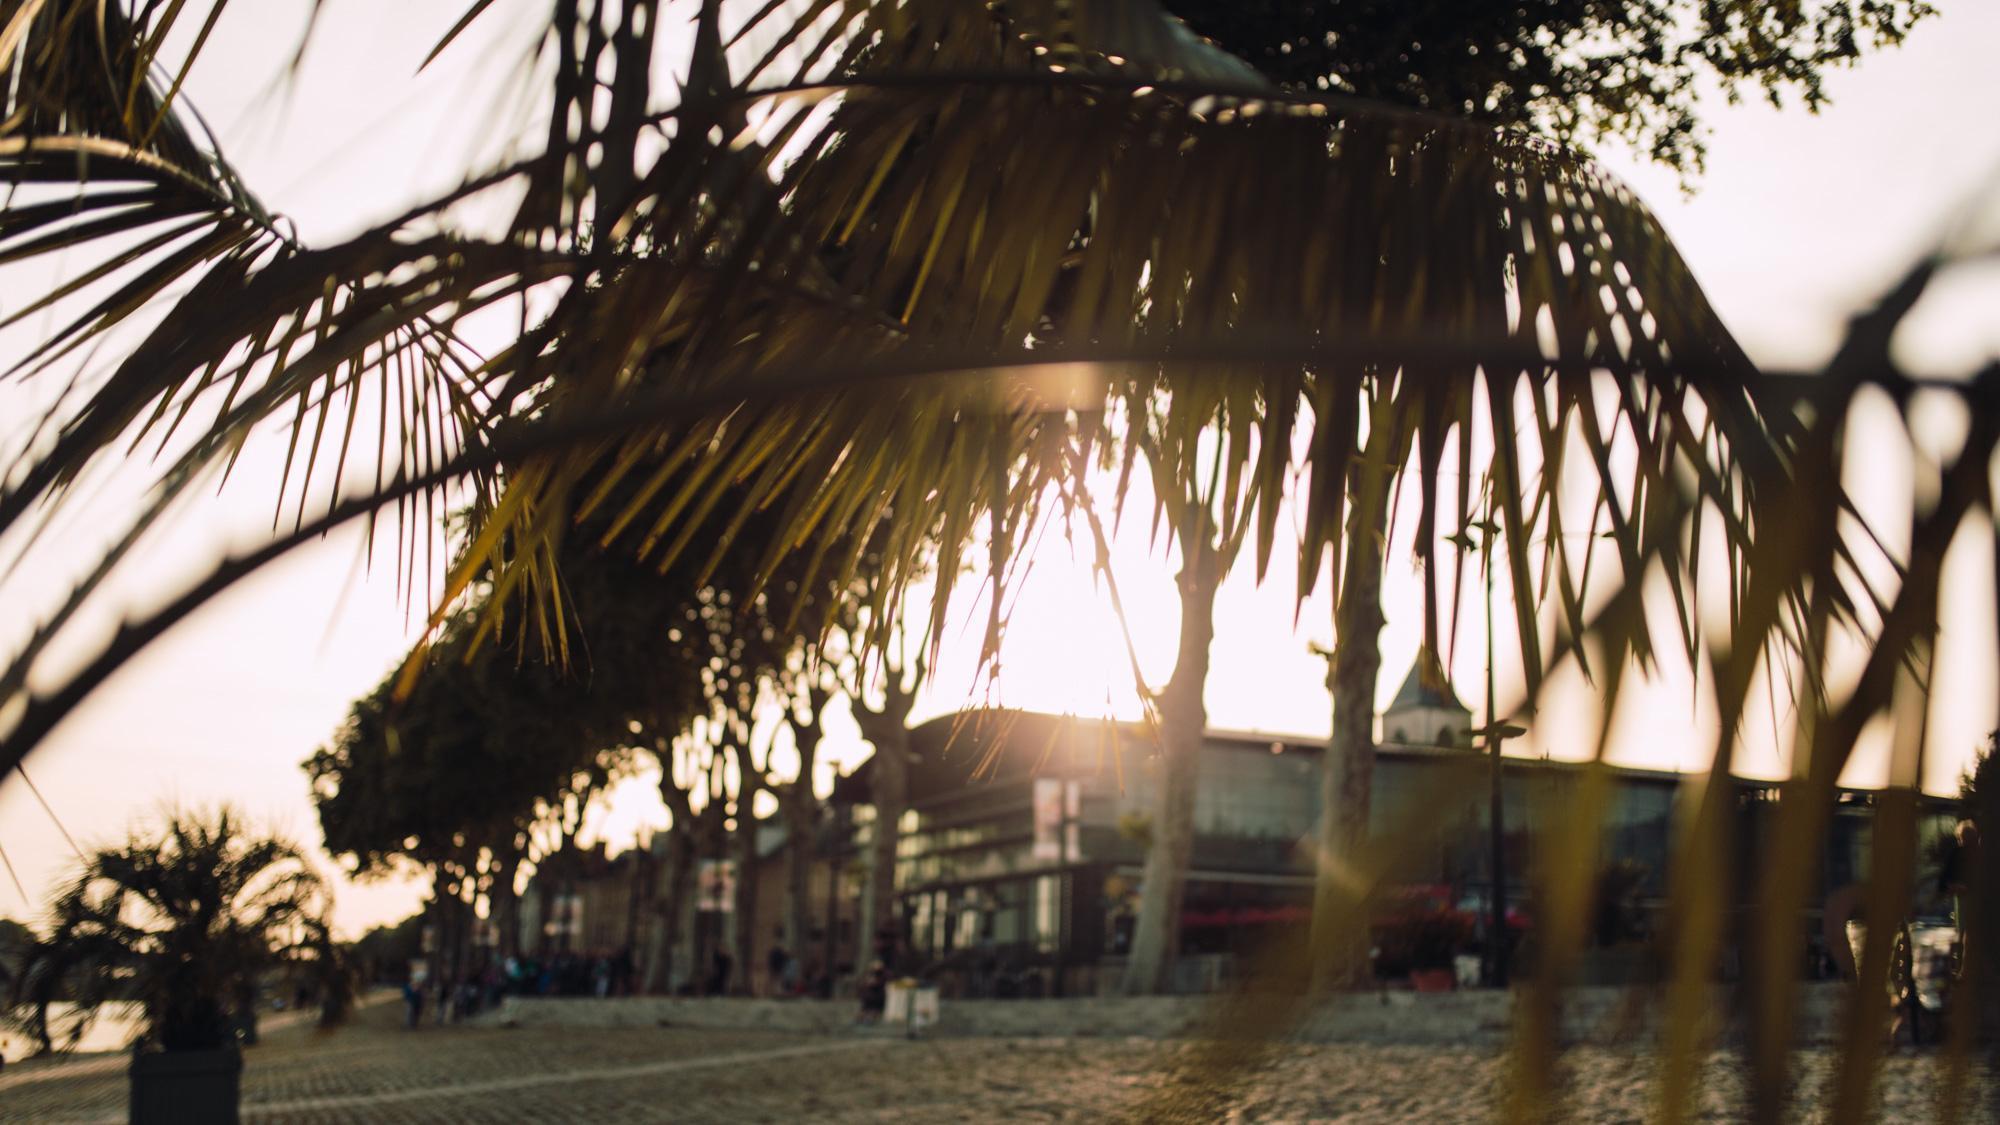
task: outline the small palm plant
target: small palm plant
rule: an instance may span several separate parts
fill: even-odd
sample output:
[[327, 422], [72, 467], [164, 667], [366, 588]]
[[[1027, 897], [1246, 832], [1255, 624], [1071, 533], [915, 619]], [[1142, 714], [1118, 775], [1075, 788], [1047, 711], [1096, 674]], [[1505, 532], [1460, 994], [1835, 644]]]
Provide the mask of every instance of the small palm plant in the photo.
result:
[[329, 892], [318, 875], [292, 843], [247, 832], [240, 815], [226, 808], [209, 817], [171, 812], [159, 834], [134, 834], [125, 844], [86, 856], [81, 873], [53, 902], [48, 939], [35, 949], [34, 979], [60, 979], [86, 1019], [109, 1001], [135, 1001], [142, 1014], [141, 1046], [162, 1053], [209, 1051], [232, 1047], [236, 1037], [235, 1009], [254, 994], [266, 973], [321, 959]]

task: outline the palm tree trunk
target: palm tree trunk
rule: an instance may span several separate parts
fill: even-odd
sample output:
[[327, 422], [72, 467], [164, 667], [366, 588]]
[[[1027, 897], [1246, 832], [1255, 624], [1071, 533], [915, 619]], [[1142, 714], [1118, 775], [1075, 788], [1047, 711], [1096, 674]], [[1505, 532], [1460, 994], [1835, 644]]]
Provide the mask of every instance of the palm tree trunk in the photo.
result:
[[1333, 704], [1332, 725], [1322, 770], [1320, 846], [1312, 920], [1313, 988], [1320, 991], [1342, 986], [1366, 971], [1367, 927], [1361, 914], [1362, 897], [1350, 874], [1368, 837], [1376, 746], [1374, 736], [1375, 693], [1381, 664], [1379, 633], [1385, 623], [1381, 605], [1387, 477], [1384, 473], [1371, 490], [1364, 485], [1349, 518], [1348, 547], [1340, 599], [1335, 611], [1336, 637], [1328, 675]]
[[1184, 564], [1180, 583], [1182, 614], [1175, 672], [1159, 695], [1162, 725], [1160, 754], [1150, 840], [1144, 870], [1140, 907], [1123, 985], [1128, 996], [1167, 992], [1174, 962], [1179, 956], [1180, 921], [1193, 845], [1195, 792], [1206, 725], [1204, 690], [1209, 665], [1215, 600], [1222, 570], [1218, 553], [1204, 541]]

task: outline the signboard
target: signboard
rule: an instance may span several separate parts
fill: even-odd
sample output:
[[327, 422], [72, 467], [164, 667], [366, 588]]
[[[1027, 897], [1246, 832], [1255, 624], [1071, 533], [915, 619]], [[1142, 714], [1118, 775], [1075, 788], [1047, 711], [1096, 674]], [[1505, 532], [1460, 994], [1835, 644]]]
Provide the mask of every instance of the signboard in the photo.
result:
[[1080, 856], [1081, 787], [1079, 782], [1048, 778], [1036, 778], [1031, 797], [1034, 830], [1031, 857], [1040, 862], [1063, 862]]
[[1033, 782], [1032, 801], [1034, 835], [1031, 854], [1037, 861], [1056, 862], [1062, 859], [1062, 832], [1064, 817], [1064, 788], [1061, 779], [1038, 778]]
[[697, 869], [697, 909], [702, 912], [725, 913], [733, 912], [736, 882], [735, 860], [704, 859], [699, 862]]

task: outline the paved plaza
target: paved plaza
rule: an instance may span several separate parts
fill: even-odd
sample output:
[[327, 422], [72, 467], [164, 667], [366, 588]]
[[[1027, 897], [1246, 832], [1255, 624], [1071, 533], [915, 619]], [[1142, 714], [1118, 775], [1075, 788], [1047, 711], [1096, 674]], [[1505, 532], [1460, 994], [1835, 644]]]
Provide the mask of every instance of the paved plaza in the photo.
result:
[[[1478, 1120], [1489, 1116], [1503, 1061], [1488, 1047], [1351, 1044], [1287, 1045], [1263, 1052], [1237, 1070], [1248, 1078], [1221, 1098], [1195, 1080], [1213, 1057], [1196, 1044], [1128, 1038], [942, 1039], [910, 1042], [894, 1037], [679, 1028], [426, 1028], [414, 1034], [400, 1029], [394, 1003], [365, 1008], [353, 1024], [329, 1036], [296, 1026], [274, 1030], [246, 1054], [243, 1101], [245, 1121], [298, 1123], [731, 1122], [863, 1122], [1186, 1120], [1395, 1122]], [[126, 1087], [123, 1056], [104, 1055], [14, 1064], [0, 1074], [0, 1119], [9, 1122], [123, 1122]], [[1653, 1067], [1642, 1055], [1587, 1047], [1565, 1057], [1573, 1120], [1617, 1122], [1647, 1119]], [[1886, 1064], [1882, 1120], [1929, 1120], [1940, 1077], [1936, 1055], [1896, 1056]], [[1742, 1083], [1733, 1066], [1720, 1060], [1709, 1072], [1702, 1117], [1714, 1121], [1740, 1118]], [[1804, 1055], [1803, 1092], [1815, 1089], [1827, 1077], [1826, 1052]]]

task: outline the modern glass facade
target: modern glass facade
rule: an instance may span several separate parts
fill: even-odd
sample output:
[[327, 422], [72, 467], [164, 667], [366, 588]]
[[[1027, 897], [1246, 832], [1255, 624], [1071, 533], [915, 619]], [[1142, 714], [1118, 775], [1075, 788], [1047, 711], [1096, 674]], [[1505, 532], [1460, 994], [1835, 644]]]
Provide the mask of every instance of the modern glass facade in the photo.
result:
[[[898, 850], [896, 886], [910, 961], [944, 974], [957, 973], [969, 992], [1087, 990], [1094, 967], [1115, 965], [1128, 948], [1140, 894], [1155, 775], [1141, 728], [1042, 715], [1004, 713], [989, 726], [950, 716], [912, 732], [924, 758]], [[1183, 952], [1190, 955], [1238, 953], [1307, 918], [1320, 787], [1320, 746], [1215, 732], [1204, 746], [1198, 769], [1193, 857], [1181, 920]], [[1467, 750], [1383, 746], [1374, 771], [1373, 830], [1412, 841], [1402, 879], [1465, 905], [1483, 903], [1491, 885], [1488, 809], [1490, 759]], [[1604, 812], [1603, 856], [1637, 868], [1641, 898], [1656, 903], [1665, 893], [1672, 829], [1683, 778], [1665, 772], [1616, 770]], [[1509, 758], [1503, 784], [1510, 901], [1527, 910], [1540, 830], [1574, 810], [1584, 772], [1574, 765]], [[1837, 809], [1828, 843], [1824, 891], [1865, 874], [1869, 817], [1865, 800]], [[1739, 794], [1749, 823], [1776, 807], [1766, 790], [1745, 782]]]

